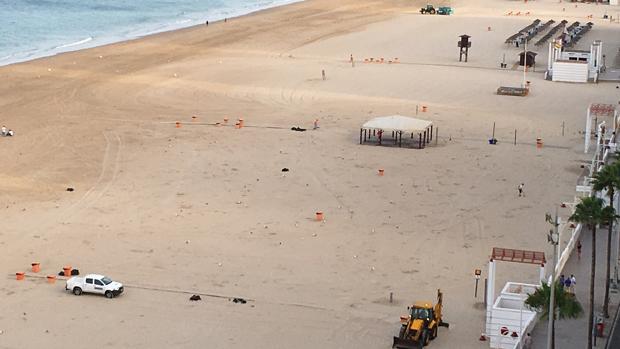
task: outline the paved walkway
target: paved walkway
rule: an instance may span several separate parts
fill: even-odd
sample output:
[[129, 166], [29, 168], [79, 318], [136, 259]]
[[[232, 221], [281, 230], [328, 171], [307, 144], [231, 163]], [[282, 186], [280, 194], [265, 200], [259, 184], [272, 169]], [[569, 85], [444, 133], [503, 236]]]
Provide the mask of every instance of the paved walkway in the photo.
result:
[[[575, 290], [577, 298], [581, 303], [584, 309], [584, 315], [577, 319], [556, 320], [556, 349], [582, 349], [587, 347], [589, 298], [590, 267], [591, 257], [591, 232], [584, 229], [581, 236], [582, 248], [581, 260], [578, 259], [576, 249], [566, 264], [563, 273], [567, 277], [574, 273], [576, 280]], [[606, 258], [607, 229], [598, 229], [597, 234], [597, 257], [595, 287], [595, 317], [602, 312], [602, 307], [604, 298], [605, 282]], [[606, 340], [620, 300], [620, 294], [610, 289], [610, 318], [606, 319], [605, 338], [597, 338], [596, 348], [605, 348]], [[533, 340], [532, 349], [545, 349], [547, 338], [547, 321], [543, 320], [537, 324], [532, 334]], [[613, 278], [613, 246], [612, 249], [612, 269], [611, 273]]]
[[616, 314], [615, 321], [614, 330], [613, 328], [612, 333], [606, 348], [608, 349], [619, 348], [620, 348], [620, 308], [618, 308], [618, 313]]

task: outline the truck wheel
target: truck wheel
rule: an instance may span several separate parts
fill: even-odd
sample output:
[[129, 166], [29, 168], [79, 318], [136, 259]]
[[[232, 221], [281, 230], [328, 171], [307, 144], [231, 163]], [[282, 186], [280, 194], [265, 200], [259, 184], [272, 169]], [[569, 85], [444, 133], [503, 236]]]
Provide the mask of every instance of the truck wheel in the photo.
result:
[[402, 325], [399, 332], [399, 337], [400, 339], [404, 339], [405, 334], [407, 327], [406, 325]]
[[106, 298], [109, 298], [110, 299], [114, 297], [113, 293], [110, 291], [106, 291], [105, 294]]
[[431, 9], [430, 12], [430, 14], [434, 14], [437, 12], [433, 9]]
[[431, 335], [430, 338], [431, 340], [436, 338], [438, 333], [438, 326], [434, 326], [431, 331]]
[[73, 290], [73, 294], [77, 296], [81, 295], [82, 293], [82, 289], [79, 287], [74, 287]]
[[430, 337], [429, 330], [427, 329], [423, 331], [421, 342], [422, 340], [422, 345], [423, 347], [428, 345], [430, 341]]

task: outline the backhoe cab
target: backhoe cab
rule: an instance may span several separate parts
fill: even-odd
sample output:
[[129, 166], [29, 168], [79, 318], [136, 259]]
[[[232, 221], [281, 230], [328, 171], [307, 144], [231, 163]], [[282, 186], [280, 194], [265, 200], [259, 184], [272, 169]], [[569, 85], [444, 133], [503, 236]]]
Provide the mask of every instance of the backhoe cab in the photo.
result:
[[405, 316], [401, 316], [401, 326], [398, 337], [394, 337], [394, 340], [392, 348], [405, 349], [421, 348], [429, 344], [431, 340], [437, 337], [438, 333], [438, 326], [449, 328], [449, 324], [442, 321], [442, 300], [443, 296], [440, 290], [438, 290], [437, 297], [437, 302], [434, 307], [431, 302], [417, 302], [408, 308], [409, 314]]

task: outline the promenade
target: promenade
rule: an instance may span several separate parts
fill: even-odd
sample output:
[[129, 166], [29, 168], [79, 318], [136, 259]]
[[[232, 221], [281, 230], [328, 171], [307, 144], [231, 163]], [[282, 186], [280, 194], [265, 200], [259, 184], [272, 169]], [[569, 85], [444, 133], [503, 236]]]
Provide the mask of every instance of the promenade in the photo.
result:
[[[584, 313], [579, 319], [570, 319], [556, 320], [556, 343], [555, 347], [559, 349], [586, 348], [587, 344], [587, 339], [589, 299], [589, 285], [592, 241], [591, 231], [584, 229], [581, 236], [582, 248], [581, 260], [579, 259], [575, 250], [566, 264], [562, 274], [569, 278], [572, 273], [577, 279], [575, 290], [577, 298], [583, 306]], [[606, 259], [607, 229], [603, 228], [597, 230], [597, 252], [595, 288], [595, 318], [601, 314], [604, 300]], [[604, 348], [617, 310], [620, 297], [616, 290], [610, 289], [610, 318], [605, 320], [605, 332], [603, 338], [596, 338], [596, 348]], [[533, 341], [532, 349], [545, 349], [547, 341], [547, 320], [541, 320], [537, 325], [532, 333]], [[609, 346], [609, 348], [620, 348], [620, 346]], [[613, 276], [613, 264], [612, 266], [612, 278]]]

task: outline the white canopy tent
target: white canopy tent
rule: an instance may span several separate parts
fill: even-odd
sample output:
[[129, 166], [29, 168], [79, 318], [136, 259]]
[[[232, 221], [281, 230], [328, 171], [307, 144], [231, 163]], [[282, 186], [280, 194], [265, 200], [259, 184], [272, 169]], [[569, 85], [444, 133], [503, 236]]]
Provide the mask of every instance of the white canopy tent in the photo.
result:
[[360, 144], [375, 138], [380, 146], [385, 137], [384, 132], [391, 132], [394, 143], [402, 147], [402, 134], [411, 134], [411, 139], [414, 139], [414, 134], [418, 134], [418, 147], [422, 148], [432, 140], [433, 136], [433, 122], [400, 115], [387, 116], [377, 117], [370, 120], [363, 124], [360, 130]]

